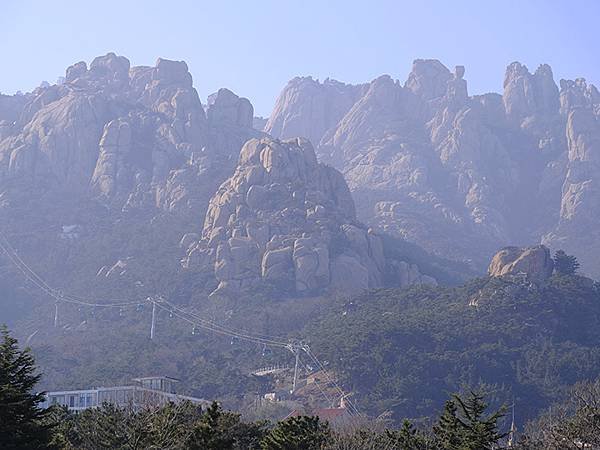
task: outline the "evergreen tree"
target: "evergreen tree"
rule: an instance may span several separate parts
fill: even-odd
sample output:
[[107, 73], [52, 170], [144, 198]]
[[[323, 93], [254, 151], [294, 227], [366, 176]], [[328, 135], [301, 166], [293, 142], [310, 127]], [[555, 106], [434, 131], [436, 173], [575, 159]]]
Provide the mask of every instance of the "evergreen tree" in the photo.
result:
[[554, 264], [555, 270], [558, 274], [565, 275], [572, 275], [576, 273], [580, 266], [580, 265], [577, 259], [574, 255], [567, 255], [563, 250], [559, 250], [555, 252], [554, 259]]
[[188, 439], [192, 432], [195, 423], [202, 414], [202, 408], [187, 401], [178, 404], [170, 403], [157, 410], [153, 411], [153, 414], [149, 414], [148, 426], [150, 433], [152, 445], [156, 448], [174, 449], [181, 448]]
[[0, 329], [1, 340], [0, 345], [0, 449], [37, 449], [50, 447], [51, 433], [52, 426], [44, 422], [48, 413], [38, 406], [44, 399], [44, 393], [32, 393], [33, 389], [40, 379], [40, 375], [35, 373], [36, 369], [33, 358], [29, 349], [19, 350], [17, 340], [10, 336], [7, 328], [3, 325]]
[[243, 423], [239, 414], [234, 413], [223, 410], [217, 402], [213, 402], [196, 424], [187, 440], [185, 449], [210, 450], [243, 450], [259, 449], [261, 440], [265, 434], [265, 427], [263, 423]]
[[447, 400], [443, 412], [438, 421], [438, 424], [433, 427], [433, 430], [439, 446], [445, 450], [456, 450], [460, 449], [463, 442], [463, 427], [457, 416], [457, 409], [458, 409], [454, 400]]
[[431, 448], [427, 438], [413, 426], [409, 420], [404, 420], [401, 428], [397, 431], [386, 430], [385, 434], [390, 441], [394, 443], [394, 448], [400, 450], [423, 450]]
[[234, 440], [232, 435], [224, 433], [220, 426], [221, 417], [223, 412], [220, 406], [217, 402], [213, 402], [208, 408], [193, 430], [191, 435], [188, 440], [188, 447], [191, 449], [229, 449], [233, 448]]
[[494, 448], [500, 440], [507, 435], [498, 432], [497, 422], [504, 414], [504, 407], [488, 416], [484, 415], [489, 405], [485, 402], [483, 393], [471, 391], [468, 397], [463, 400], [459, 395], [453, 395], [452, 399], [447, 401], [443, 412], [437, 424], [433, 429], [439, 447], [445, 450], [486, 450]]
[[331, 436], [330, 429], [327, 423], [323, 423], [316, 417], [301, 416], [299, 417], [292, 417], [278, 423], [262, 441], [261, 445], [263, 450], [316, 450], [321, 448]]
[[480, 392], [475, 392], [471, 391], [468, 397], [464, 400], [458, 395], [453, 396], [459, 410], [458, 418], [463, 432], [463, 445], [461, 448], [465, 450], [486, 450], [494, 448], [498, 441], [507, 435], [498, 432], [498, 420], [504, 416], [504, 407], [486, 417], [485, 413], [488, 407], [484, 395]]

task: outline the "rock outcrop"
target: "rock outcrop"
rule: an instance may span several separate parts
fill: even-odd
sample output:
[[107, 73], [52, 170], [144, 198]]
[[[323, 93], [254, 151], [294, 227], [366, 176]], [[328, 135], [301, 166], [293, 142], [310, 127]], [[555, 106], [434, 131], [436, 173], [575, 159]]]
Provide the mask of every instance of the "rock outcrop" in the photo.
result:
[[507, 247], [502, 249], [494, 255], [488, 269], [488, 274], [492, 277], [503, 277], [507, 276], [520, 277], [524, 277], [529, 281], [537, 283], [541, 283], [550, 277], [553, 273], [554, 265], [549, 249], [542, 245], [531, 247]]
[[322, 83], [309, 77], [297, 77], [290, 81], [280, 94], [270, 118], [265, 126], [264, 131], [279, 138], [291, 138], [301, 136], [307, 138], [315, 145], [319, 143], [325, 132], [338, 123], [362, 94], [365, 85], [354, 86], [327, 79]]
[[266, 137], [262, 139], [252, 139], [243, 146], [234, 174], [223, 183], [210, 202], [201, 237], [196, 243], [190, 244], [189, 236], [184, 236], [181, 243], [188, 251], [183, 263], [185, 267], [200, 267], [213, 271], [218, 284], [214, 294], [230, 295], [267, 283], [293, 295], [308, 295], [321, 293], [329, 289], [340, 291], [353, 291], [382, 286], [385, 273], [390, 274], [398, 285], [435, 284], [435, 279], [420, 273], [419, 268], [406, 262], [386, 259], [380, 236], [357, 221], [354, 204], [347, 185], [338, 170], [318, 163], [311, 142], [301, 138], [281, 141]]
[[559, 219], [557, 225], [544, 238], [543, 242], [547, 245], [563, 249], [578, 256], [585, 270], [592, 269], [591, 273], [598, 274], [598, 262], [596, 256], [600, 250], [600, 230], [598, 226], [600, 218], [600, 95], [593, 85], [588, 86], [585, 80], [580, 79], [575, 82], [561, 82], [561, 110], [566, 116], [566, 135], [567, 139], [566, 174], [563, 179]]
[[[311, 137], [317, 145], [315, 150], [320, 160], [332, 165], [344, 174], [356, 202], [358, 218], [366, 224], [416, 243], [430, 251], [451, 258], [463, 258], [477, 266], [485, 264], [496, 249], [514, 242], [542, 242], [555, 248], [562, 247], [578, 255], [589, 273], [600, 274], [600, 264], [594, 256], [598, 250], [584, 243], [600, 239], [588, 237], [600, 228], [600, 216], [597, 209], [600, 196], [595, 187], [596, 182], [599, 127], [600, 93], [584, 80], [562, 81], [558, 88], [549, 65], [542, 65], [533, 73], [516, 61], [506, 69], [503, 94], [468, 95], [464, 66], [457, 66], [453, 73], [436, 60], [416, 60], [405, 84], [384, 75], [368, 84], [345, 88], [336, 92], [344, 98], [335, 101], [346, 106], [336, 109], [341, 116], [329, 121], [313, 120], [307, 104], [320, 104], [327, 98], [328, 86], [311, 81], [306, 93], [297, 87], [300, 83], [295, 79], [284, 89], [269, 120], [269, 124], [282, 124], [289, 120], [302, 125], [294, 131]], [[270, 126], [269, 131], [276, 137], [286, 135], [286, 127]], [[319, 128], [318, 134], [310, 126]]]
[[[382, 286], [385, 278], [400, 286], [436, 282], [417, 267], [403, 260], [386, 260], [380, 235], [357, 221], [354, 202], [342, 174], [333, 168], [318, 163], [312, 145], [304, 138], [278, 142], [255, 128], [263, 126], [282, 135], [306, 134], [317, 141], [349, 111], [368, 86], [353, 86], [327, 80], [322, 84], [307, 78], [291, 81], [285, 103], [281, 102], [281, 120], [265, 121], [255, 117], [251, 102], [223, 88], [201, 103], [186, 62], [159, 59], [154, 66], [131, 67], [127, 58], [110, 53], [87, 63], [81, 61], [67, 68], [63, 82], [54, 85], [44, 84], [28, 95], [0, 96], [0, 215], [11, 216], [11, 222], [20, 222], [10, 208], [26, 204], [52, 205], [53, 221], [82, 220], [88, 231], [81, 242], [90, 240], [99, 247], [107, 241], [138, 242], [125, 248], [106, 248], [116, 257], [126, 251], [128, 256], [95, 270], [101, 280], [125, 284], [128, 274], [143, 272], [149, 253], [139, 233], [150, 235], [148, 245], [173, 255], [185, 251], [185, 266], [204, 269], [214, 276], [207, 283], [218, 282], [217, 292], [236, 292], [268, 282], [293, 295], [314, 295], [330, 289], [356, 290]], [[39, 220], [34, 207], [27, 210], [33, 221]], [[196, 234], [202, 218], [206, 217], [203, 232]], [[294, 116], [294, 109], [300, 108], [304, 115]]]
[[385, 262], [381, 240], [375, 233], [356, 221], [354, 204], [347, 186], [341, 174], [334, 169], [318, 163], [312, 146], [307, 140], [299, 139], [283, 141], [265, 138], [249, 140], [243, 147], [234, 175], [224, 182], [210, 202], [201, 239], [197, 244], [190, 247], [185, 262], [187, 266], [197, 265], [213, 267], [219, 286], [216, 293], [237, 292], [266, 281], [294, 294], [314, 294], [329, 288], [352, 290], [381, 286]]
[[196, 217], [204, 214], [209, 199], [219, 185], [232, 171], [241, 146], [247, 139], [263, 135], [252, 128], [253, 108], [249, 101], [224, 88], [210, 97], [206, 112], [192, 84], [192, 77], [185, 62], [159, 59], [154, 67], [132, 67], [126, 58], [110, 53], [93, 60], [90, 65], [80, 62], [67, 68], [64, 84], [42, 87], [22, 98], [27, 100], [23, 106], [16, 99], [5, 109], [6, 99], [0, 97], [0, 118], [7, 118], [0, 125], [0, 181], [27, 179], [33, 184], [44, 183], [48, 188], [85, 195], [91, 194], [111, 207], [125, 210], [154, 208], [169, 211], [187, 211]]

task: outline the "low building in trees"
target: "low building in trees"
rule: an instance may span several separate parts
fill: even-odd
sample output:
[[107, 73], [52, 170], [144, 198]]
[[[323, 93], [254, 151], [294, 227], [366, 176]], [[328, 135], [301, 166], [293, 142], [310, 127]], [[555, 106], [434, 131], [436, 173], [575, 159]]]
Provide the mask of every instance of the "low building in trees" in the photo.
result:
[[184, 401], [189, 401], [195, 404], [206, 406], [211, 403], [203, 399], [177, 394], [174, 387], [179, 380], [165, 376], [135, 378], [132, 385], [108, 387], [97, 387], [89, 389], [48, 392], [44, 401], [41, 406], [45, 408], [55, 405], [65, 406], [72, 411], [79, 411], [100, 406], [105, 403], [121, 407], [129, 407], [137, 410], [150, 407], [151, 408], [162, 406], [170, 402], [177, 403]]

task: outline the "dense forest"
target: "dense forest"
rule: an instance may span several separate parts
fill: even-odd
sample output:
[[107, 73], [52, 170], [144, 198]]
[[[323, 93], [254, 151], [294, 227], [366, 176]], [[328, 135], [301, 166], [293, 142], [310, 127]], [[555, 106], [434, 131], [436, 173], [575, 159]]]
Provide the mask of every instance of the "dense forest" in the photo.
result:
[[568, 392], [565, 400], [556, 404], [518, 435], [513, 421], [509, 429], [501, 420], [507, 416], [508, 407], [503, 405], [496, 409], [490, 407], [485, 391], [479, 389], [451, 395], [430, 427], [416, 426], [407, 419], [397, 428], [383, 416], [371, 421], [364, 416], [354, 416], [346, 422], [335, 427], [315, 416], [297, 416], [278, 421], [244, 421], [239, 414], [225, 410], [216, 402], [205, 408], [186, 402], [154, 408], [121, 408], [108, 404], [76, 414], [63, 407], [54, 406], [48, 409], [39, 409], [44, 394], [34, 391], [40, 378], [30, 349], [21, 349], [17, 341], [4, 326], [0, 346], [0, 446], [4, 449], [137, 449], [158, 448], [162, 449], [249, 450], [332, 450], [355, 449], [452, 450], [483, 450], [507, 447], [525, 450], [544, 449], [592, 448], [600, 442], [597, 431], [600, 399], [600, 382], [579, 383]]
[[316, 325], [310, 327], [313, 344], [341, 377], [345, 385], [356, 392], [366, 410], [373, 412], [391, 410], [399, 421], [402, 417], [428, 418], [442, 406], [446, 395], [461, 386], [486, 385], [501, 402], [517, 404], [520, 420], [531, 419], [543, 408], [559, 398], [569, 386], [579, 381], [595, 379], [600, 358], [598, 325], [600, 318], [600, 292], [591, 279], [574, 275], [554, 275], [544, 286], [496, 278], [480, 278], [456, 288], [422, 287], [406, 290], [385, 289], [367, 293], [342, 302]]
[[[595, 380], [600, 359], [598, 324], [600, 320], [600, 291], [597, 283], [583, 276], [557, 273], [540, 285], [523, 280], [488, 277], [475, 279], [459, 286], [428, 286], [373, 290], [354, 296], [317, 297], [294, 301], [275, 296], [264, 290], [251, 293], [241, 302], [234, 300], [208, 303], [194, 309], [200, 314], [238, 329], [253, 330], [269, 335], [304, 339], [334, 373], [361, 411], [373, 417], [388, 412], [397, 426], [407, 417], [417, 424], [431, 424], [451, 392], [475, 386], [488, 392], [492, 405], [515, 404], [520, 425], [534, 419], [543, 410], [558, 400], [577, 382]], [[41, 296], [35, 307], [45, 328], [32, 337], [33, 351], [44, 372], [40, 387], [45, 389], [72, 388], [119, 382], [149, 372], [169, 373], [181, 378], [184, 392], [204, 398], [221, 400], [225, 406], [242, 410], [252, 403], [246, 395], [252, 391], [261, 394], [273, 389], [273, 380], [248, 376], [253, 369], [272, 364], [290, 364], [288, 351], [261, 352], [262, 347], [201, 330], [194, 333], [189, 324], [163, 313], [157, 320], [158, 335], [153, 341], [148, 339], [150, 312], [147, 307], [105, 311], [73, 307], [60, 307], [60, 328], [51, 327], [53, 305]], [[31, 329], [17, 334], [24, 339], [30, 337], [34, 325], [19, 320], [19, 307], [28, 301], [27, 290], [5, 289], [2, 301], [13, 306], [13, 321]], [[185, 293], [180, 292], [179, 301], [185, 306]], [[6, 276], [3, 284], [11, 286]]]

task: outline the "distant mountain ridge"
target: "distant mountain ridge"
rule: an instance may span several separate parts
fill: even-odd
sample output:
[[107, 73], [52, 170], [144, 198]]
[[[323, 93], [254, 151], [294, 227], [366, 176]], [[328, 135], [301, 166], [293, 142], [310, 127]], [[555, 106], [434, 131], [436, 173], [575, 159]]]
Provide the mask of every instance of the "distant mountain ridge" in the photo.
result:
[[404, 84], [384, 75], [367, 84], [353, 86], [330, 80], [321, 83], [308, 77], [291, 79], [280, 95], [264, 131], [277, 137], [287, 138], [302, 132], [312, 139], [319, 159], [342, 171], [355, 198], [359, 219], [370, 225], [417, 243], [428, 250], [449, 257], [471, 260], [479, 267], [501, 246], [539, 242], [577, 254], [590, 274], [600, 275], [600, 264], [595, 256], [600, 246], [599, 223], [600, 93], [581, 78], [574, 81], [562, 80], [558, 88], [549, 65], [542, 65], [533, 73], [516, 61], [506, 69], [503, 94], [468, 95], [464, 66], [457, 66], [453, 73], [437, 60], [416, 60]]
[[[385, 256], [379, 234], [357, 221], [354, 203], [342, 174], [318, 162], [310, 143], [302, 138], [293, 142], [280, 142], [253, 127], [264, 125], [264, 120], [255, 117], [251, 102], [224, 88], [209, 96], [205, 104], [201, 102], [185, 62], [159, 58], [154, 66], [131, 67], [128, 59], [110, 52], [89, 63], [79, 62], [67, 68], [63, 82], [54, 85], [44, 84], [29, 94], [0, 97], [0, 212], [6, 227], [22, 234], [27, 230], [32, 259], [41, 258], [33, 249], [62, 243], [64, 227], [79, 229], [73, 240], [86, 244], [79, 255], [70, 243], [67, 260], [47, 269], [56, 276], [77, 259], [78, 265], [101, 281], [120, 278], [123, 287], [157, 277], [148, 270], [150, 257], [178, 272], [180, 258], [184, 267], [208, 277], [211, 291], [236, 295], [242, 290], [272, 283], [290, 295], [320, 294], [331, 288], [348, 290], [395, 285], [436, 282], [433, 276], [423, 273], [408, 255]], [[349, 87], [333, 81], [326, 84], [340, 93], [325, 101], [324, 108], [339, 98], [344, 108], [352, 106], [345, 96], [359, 97], [365, 87]], [[153, 235], [164, 234], [162, 240], [136, 243], [148, 231]], [[330, 121], [339, 120], [335, 108], [326, 114]], [[250, 159], [251, 142], [261, 142]], [[298, 134], [324, 132], [298, 129]]]
[[[5, 257], [0, 254], [0, 312], [27, 343], [36, 348], [49, 387], [88, 385], [159, 369], [188, 381], [198, 395], [223, 398], [238, 404], [245, 393], [256, 392], [255, 377], [246, 376], [259, 364], [289, 362], [289, 351], [269, 355], [257, 342], [248, 346], [221, 334], [202, 331], [170, 311], [151, 311], [144, 299], [163, 298], [205, 322], [283, 339], [306, 337], [366, 412], [426, 416], [442, 405], [448, 391], [483, 380], [502, 385], [533, 414], [553, 400], [557, 392], [584, 377], [595, 376], [600, 358], [598, 285], [585, 277], [554, 274], [550, 250], [535, 241], [578, 255], [584, 270], [596, 274], [600, 199], [597, 190], [599, 91], [581, 80], [555, 83], [548, 65], [532, 73], [516, 62], [507, 69], [504, 94], [469, 96], [462, 66], [451, 72], [438, 61], [420, 59], [403, 85], [387, 75], [357, 86], [299, 77], [289, 82], [268, 121], [255, 117], [250, 101], [224, 88], [201, 103], [185, 62], [159, 59], [153, 67], [130, 67], [128, 59], [111, 53], [67, 68], [64, 81], [22, 95], [0, 96], [0, 229], [20, 256], [53, 290], [91, 301], [64, 305], [22, 277]], [[500, 248], [489, 267], [489, 277], [463, 282], [483, 272], [492, 255]], [[97, 308], [112, 301], [126, 301], [129, 307]], [[146, 337], [156, 323], [157, 340]]]
[[[67, 68], [64, 84], [39, 87], [30, 94], [6, 98], [0, 105], [0, 184], [4, 187], [27, 179], [30, 184], [43, 183], [53, 190], [58, 188], [80, 195], [91, 195], [114, 207], [155, 207], [167, 210], [196, 208], [196, 212], [202, 214], [202, 205], [198, 210], [198, 197], [204, 197], [204, 203], [233, 167], [241, 146], [248, 138], [262, 136], [253, 127], [253, 108], [249, 101], [223, 89], [211, 96], [205, 111], [192, 84], [192, 78], [185, 62], [171, 61], [159, 58], [155, 67], [131, 67], [127, 58], [110, 53], [94, 59], [88, 68], [84, 61]], [[202, 174], [211, 171], [211, 180]]]

